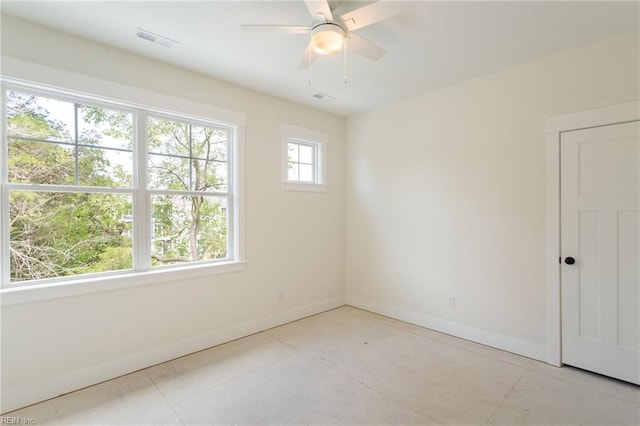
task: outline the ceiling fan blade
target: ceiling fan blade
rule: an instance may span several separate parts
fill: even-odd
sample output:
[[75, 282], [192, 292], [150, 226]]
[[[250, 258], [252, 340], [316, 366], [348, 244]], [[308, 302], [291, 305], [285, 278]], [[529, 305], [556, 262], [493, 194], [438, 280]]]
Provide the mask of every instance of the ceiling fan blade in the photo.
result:
[[333, 21], [333, 16], [331, 11], [327, 0], [305, 0], [306, 5], [308, 9], [314, 20], [324, 20], [325, 22], [329, 22]]
[[305, 51], [298, 66], [298, 69], [308, 69], [318, 56], [311, 46], [309, 45]]
[[405, 12], [413, 7], [413, 2], [404, 2], [378, 1], [344, 14], [340, 18], [348, 31], [353, 31], [384, 20]]
[[241, 25], [242, 30], [246, 32], [266, 32], [277, 33], [300, 34], [309, 33], [313, 28], [306, 26], [282, 25]]
[[379, 46], [368, 40], [354, 33], [349, 33], [347, 37], [348, 38], [347, 45], [347, 52], [351, 52], [356, 53], [371, 60], [376, 61], [378, 60], [386, 54], [386, 51]]

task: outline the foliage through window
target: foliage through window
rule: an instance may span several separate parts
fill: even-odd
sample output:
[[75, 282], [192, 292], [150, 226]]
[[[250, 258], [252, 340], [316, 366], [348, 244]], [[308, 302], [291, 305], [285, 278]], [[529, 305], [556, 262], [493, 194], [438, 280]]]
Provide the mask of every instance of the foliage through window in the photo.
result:
[[[5, 136], [2, 195], [3, 245], [3, 265], [9, 265], [8, 282], [14, 284], [36, 280], [124, 270], [146, 270], [157, 266], [232, 259], [232, 239], [233, 179], [231, 163], [235, 133], [235, 127], [186, 118], [156, 115], [143, 110], [8, 88], [4, 93]], [[139, 141], [136, 135], [147, 135]]]
[[227, 232], [228, 144], [231, 129], [220, 127], [208, 127], [167, 119], [149, 117], [147, 122], [148, 142], [148, 187], [151, 191], [152, 221], [152, 261], [154, 265], [227, 258]]
[[317, 181], [317, 148], [315, 144], [294, 140], [289, 140], [288, 145], [288, 159], [287, 176], [289, 181], [304, 182], [312, 183]]

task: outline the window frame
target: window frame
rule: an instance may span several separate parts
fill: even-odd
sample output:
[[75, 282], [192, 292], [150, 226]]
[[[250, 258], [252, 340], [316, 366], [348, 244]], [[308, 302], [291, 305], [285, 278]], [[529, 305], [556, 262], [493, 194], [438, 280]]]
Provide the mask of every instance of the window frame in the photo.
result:
[[[281, 126], [282, 150], [282, 190], [291, 191], [326, 192], [328, 188], [327, 181], [327, 149], [328, 137], [327, 133], [315, 130], [284, 123]], [[288, 176], [289, 160], [289, 143], [313, 147], [314, 157], [313, 171], [314, 181], [310, 182], [295, 180], [290, 180]]]
[[[151, 197], [155, 195], [164, 195], [187, 196], [201, 193], [206, 197], [222, 196], [227, 198], [227, 258], [206, 260], [193, 262], [183, 265], [151, 265], [152, 241], [152, 231], [149, 227], [149, 235], [144, 241], [150, 241], [145, 248], [149, 250], [145, 255], [143, 262], [149, 262], [149, 264], [144, 264], [145, 270], [168, 269], [180, 266], [188, 267], [188, 265], [210, 263], [220, 263], [233, 261], [236, 250], [236, 242], [234, 236], [236, 230], [234, 226], [236, 222], [234, 219], [237, 208], [234, 203], [233, 190], [236, 186], [235, 150], [232, 148], [237, 145], [237, 137], [238, 129], [232, 126], [218, 122], [206, 121], [191, 117], [178, 116], [166, 113], [151, 113], [145, 110], [143, 118], [140, 114], [140, 120], [147, 120], [151, 118], [166, 120], [174, 120], [184, 124], [207, 127], [215, 126], [220, 127], [226, 127], [229, 131], [229, 139], [227, 143], [227, 191], [207, 191], [152, 189], [147, 186], [146, 177], [148, 173], [148, 155], [150, 154], [147, 135], [143, 138], [144, 147], [139, 148], [144, 157], [144, 168], [147, 172], [143, 178], [145, 182], [146, 194], [145, 204], [148, 211], [146, 217], [150, 218], [148, 225], [152, 225], [153, 221], [151, 217], [152, 211]], [[144, 125], [144, 129], [145, 134], [149, 126]]]
[[[2, 75], [0, 79], [1, 122], [2, 140], [0, 163], [1, 176], [0, 213], [0, 229], [3, 237], [0, 243], [0, 263], [2, 271], [0, 278], [0, 292], [2, 305], [67, 296], [71, 294], [82, 294], [200, 276], [244, 270], [245, 266], [243, 239], [243, 194], [244, 184], [243, 175], [244, 115], [233, 113], [223, 115], [241, 119], [234, 122], [214, 118], [210, 106], [139, 90], [137, 95], [160, 100], [157, 107], [149, 107], [147, 103], [114, 99], [66, 88], [54, 87], [41, 83], [27, 82]], [[162, 265], [151, 267], [151, 229], [146, 229], [151, 222], [150, 201], [153, 193], [168, 193], [163, 190], [151, 190], [147, 188], [146, 176], [147, 164], [147, 116], [159, 117], [188, 123], [194, 125], [227, 128], [230, 136], [227, 142], [227, 192], [213, 192], [206, 195], [227, 197], [227, 258], [190, 262], [186, 264]], [[10, 90], [63, 101], [123, 111], [132, 114], [133, 133], [132, 137], [133, 183], [132, 188], [107, 188], [76, 185], [48, 185], [8, 182], [8, 148], [6, 94]], [[15, 282], [10, 282], [9, 221], [9, 191], [24, 188], [31, 191], [95, 192], [131, 194], [134, 220], [138, 225], [133, 228], [133, 268], [129, 269]], [[123, 87], [113, 83], [95, 80], [91, 84], [98, 82], [104, 92], [110, 85], [117, 90]], [[62, 72], [69, 81], [75, 80], [75, 74]], [[182, 107], [180, 111], [168, 110], [167, 105]]]

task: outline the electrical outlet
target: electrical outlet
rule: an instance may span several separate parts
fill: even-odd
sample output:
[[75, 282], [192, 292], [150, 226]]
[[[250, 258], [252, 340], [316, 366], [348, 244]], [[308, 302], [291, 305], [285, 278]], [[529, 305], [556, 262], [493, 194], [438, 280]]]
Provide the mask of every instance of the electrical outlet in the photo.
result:
[[278, 292], [278, 300], [281, 301], [284, 299], [284, 291], [283, 289], [279, 289]]
[[451, 295], [447, 297], [448, 306], [452, 308], [456, 307], [455, 306], [455, 296]]

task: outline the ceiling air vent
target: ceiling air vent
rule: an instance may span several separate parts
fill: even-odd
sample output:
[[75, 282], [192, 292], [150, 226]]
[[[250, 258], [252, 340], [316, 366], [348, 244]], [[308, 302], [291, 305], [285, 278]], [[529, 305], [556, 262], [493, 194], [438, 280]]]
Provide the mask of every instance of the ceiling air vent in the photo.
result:
[[313, 94], [313, 97], [319, 99], [323, 99], [327, 98], [330, 99], [334, 99], [336, 98], [332, 96], [325, 93], [319, 92], [315, 92], [317, 93]]
[[141, 39], [149, 41], [162, 46], [169, 47], [174, 47], [179, 44], [179, 42], [171, 39], [137, 27], [136, 32], [136, 36]]

